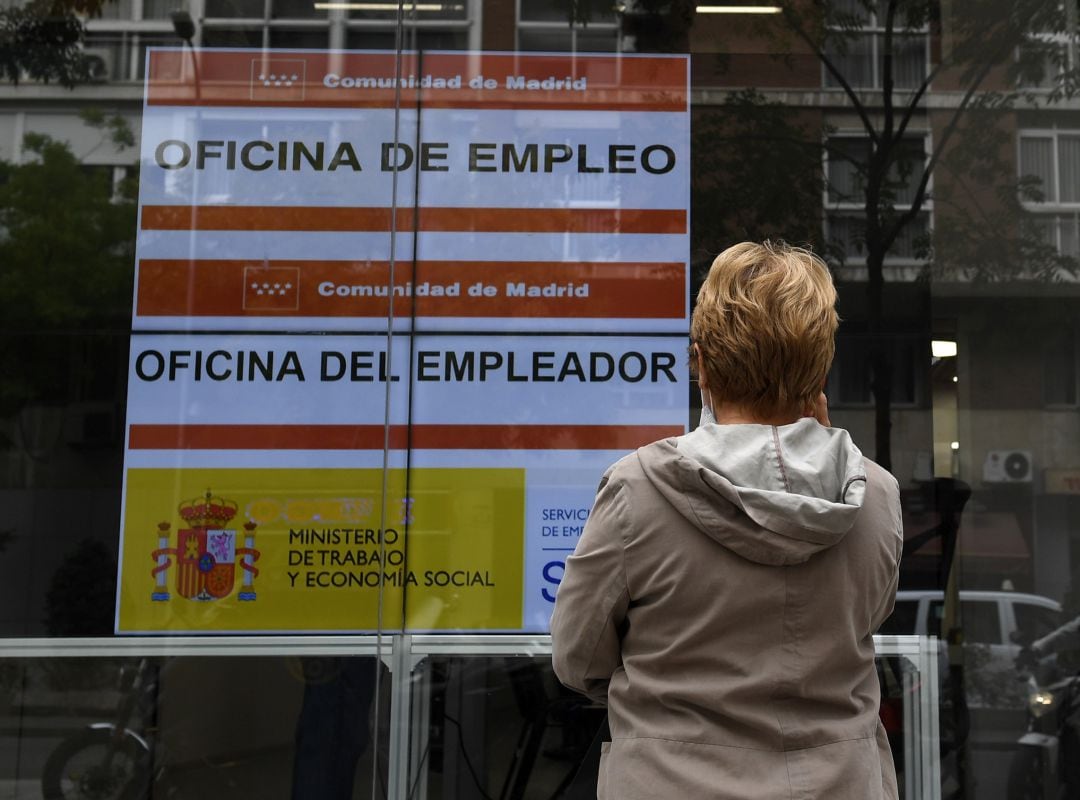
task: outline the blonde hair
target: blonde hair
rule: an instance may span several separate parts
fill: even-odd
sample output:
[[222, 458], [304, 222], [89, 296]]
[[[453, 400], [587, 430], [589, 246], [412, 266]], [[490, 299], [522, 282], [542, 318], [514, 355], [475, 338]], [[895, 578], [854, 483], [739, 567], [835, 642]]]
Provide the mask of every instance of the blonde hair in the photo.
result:
[[805, 249], [767, 241], [761, 244], [746, 242], [728, 248], [716, 258], [698, 294], [691, 322], [691, 339], [700, 351], [703, 384], [715, 401], [731, 403], [751, 409], [761, 419], [789, 413], [801, 414], [814, 405], [832, 362], [839, 318], [835, 310], [836, 294], [828, 268], [821, 259]]

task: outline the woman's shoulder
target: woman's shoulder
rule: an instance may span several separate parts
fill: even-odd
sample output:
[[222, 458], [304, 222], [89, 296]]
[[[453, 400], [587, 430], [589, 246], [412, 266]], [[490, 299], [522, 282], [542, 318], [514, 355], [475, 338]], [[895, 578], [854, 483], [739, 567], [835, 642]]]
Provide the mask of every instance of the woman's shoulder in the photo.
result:
[[646, 462], [653, 464], [658, 460], [678, 458], [676, 438], [669, 438], [654, 441], [628, 453], [608, 467], [601, 480], [601, 488], [609, 483], [618, 483], [624, 486], [632, 487], [642, 481], [651, 485], [647, 477]]
[[897, 478], [889, 471], [864, 455], [863, 458], [863, 465], [867, 474], [868, 482], [872, 481], [889, 490], [899, 493], [899, 484]]

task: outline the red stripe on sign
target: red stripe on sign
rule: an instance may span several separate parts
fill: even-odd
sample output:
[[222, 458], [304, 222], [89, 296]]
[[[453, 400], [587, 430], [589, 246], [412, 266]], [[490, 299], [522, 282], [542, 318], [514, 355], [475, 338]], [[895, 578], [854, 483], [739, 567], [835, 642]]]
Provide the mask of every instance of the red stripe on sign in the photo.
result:
[[[680, 209], [572, 209], [424, 207], [416, 214], [412, 208], [398, 208], [395, 224], [399, 231], [417, 230], [425, 232], [570, 233], [594, 233], [685, 234], [687, 230], [686, 210]], [[382, 207], [252, 206], [207, 206], [147, 205], [142, 208], [141, 228], [147, 230], [292, 231], [331, 232], [388, 232], [391, 227], [393, 209]]]
[[[391, 425], [389, 440], [391, 449], [476, 450], [524, 449], [532, 450], [577, 449], [591, 450], [612, 449], [630, 449], [661, 439], [684, 434], [684, 427], [665, 425], [432, 425], [412, 425], [411, 432], [406, 425]], [[132, 424], [129, 433], [129, 448], [135, 450], [378, 450], [384, 445], [384, 428], [380, 425], [202, 425]]]
[[[150, 53], [146, 102], [150, 106], [218, 106], [288, 108], [393, 108], [397, 102], [403, 107], [493, 109], [592, 110], [684, 112], [688, 111], [688, 62], [687, 57], [471, 53], [403, 53], [400, 62], [391, 53], [304, 51], [194, 51], [177, 49]], [[395, 84], [398, 73], [405, 79], [400, 88]]]
[[[396, 265], [394, 314], [403, 317], [524, 317], [648, 319], [685, 317], [687, 302], [684, 264], [672, 262], [527, 262], [423, 261]], [[389, 312], [389, 299], [374, 294], [376, 286], [385, 293], [390, 279], [390, 264], [379, 261], [279, 261], [144, 259], [139, 264], [137, 315], [141, 317], [164, 316], [355, 317], [384, 318]], [[468, 288], [480, 283], [493, 286], [496, 296], [475, 296]]]

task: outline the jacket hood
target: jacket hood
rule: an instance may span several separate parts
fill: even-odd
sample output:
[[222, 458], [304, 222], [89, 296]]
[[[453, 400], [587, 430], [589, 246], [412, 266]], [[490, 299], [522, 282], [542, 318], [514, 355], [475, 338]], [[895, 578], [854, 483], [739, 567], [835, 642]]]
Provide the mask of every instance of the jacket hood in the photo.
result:
[[824, 427], [809, 417], [786, 426], [747, 424], [704, 424], [691, 433], [641, 448], [637, 454], [650, 481], [682, 515], [709, 537], [747, 559], [768, 565], [798, 564], [841, 541], [853, 525], [864, 499], [866, 476], [862, 454], [844, 429]]

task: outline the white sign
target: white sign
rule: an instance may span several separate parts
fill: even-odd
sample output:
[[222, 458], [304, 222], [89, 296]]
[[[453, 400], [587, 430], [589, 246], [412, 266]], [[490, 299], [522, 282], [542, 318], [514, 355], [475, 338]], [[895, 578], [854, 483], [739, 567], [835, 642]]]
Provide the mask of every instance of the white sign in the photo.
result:
[[[392, 53], [192, 51], [161, 49], [149, 54], [142, 152], [137, 270], [129, 380], [127, 473], [118, 622], [121, 631], [423, 629], [546, 630], [553, 591], [584, 523], [602, 468], [633, 447], [685, 430], [687, 390], [689, 127], [686, 58], [453, 53], [406, 55], [399, 71]], [[402, 549], [393, 573], [362, 572], [389, 542], [365, 534], [363, 555], [329, 555], [326, 546], [347, 547], [355, 533], [324, 543], [320, 522], [389, 519], [365, 497], [337, 498], [353, 480], [371, 488], [367, 470], [382, 468], [384, 443], [403, 483], [391, 514]], [[355, 604], [370, 604], [372, 582], [400, 592], [401, 615], [341, 614], [336, 600], [298, 622], [289, 615], [289, 594], [310, 604], [356, 590]], [[229, 565], [218, 565], [205, 532], [249, 526]], [[450, 566], [468, 548], [490, 551], [474, 565]], [[335, 488], [337, 500], [319, 495], [316, 471]], [[435, 568], [410, 571], [406, 552]], [[172, 572], [184, 591], [169, 590]]]

